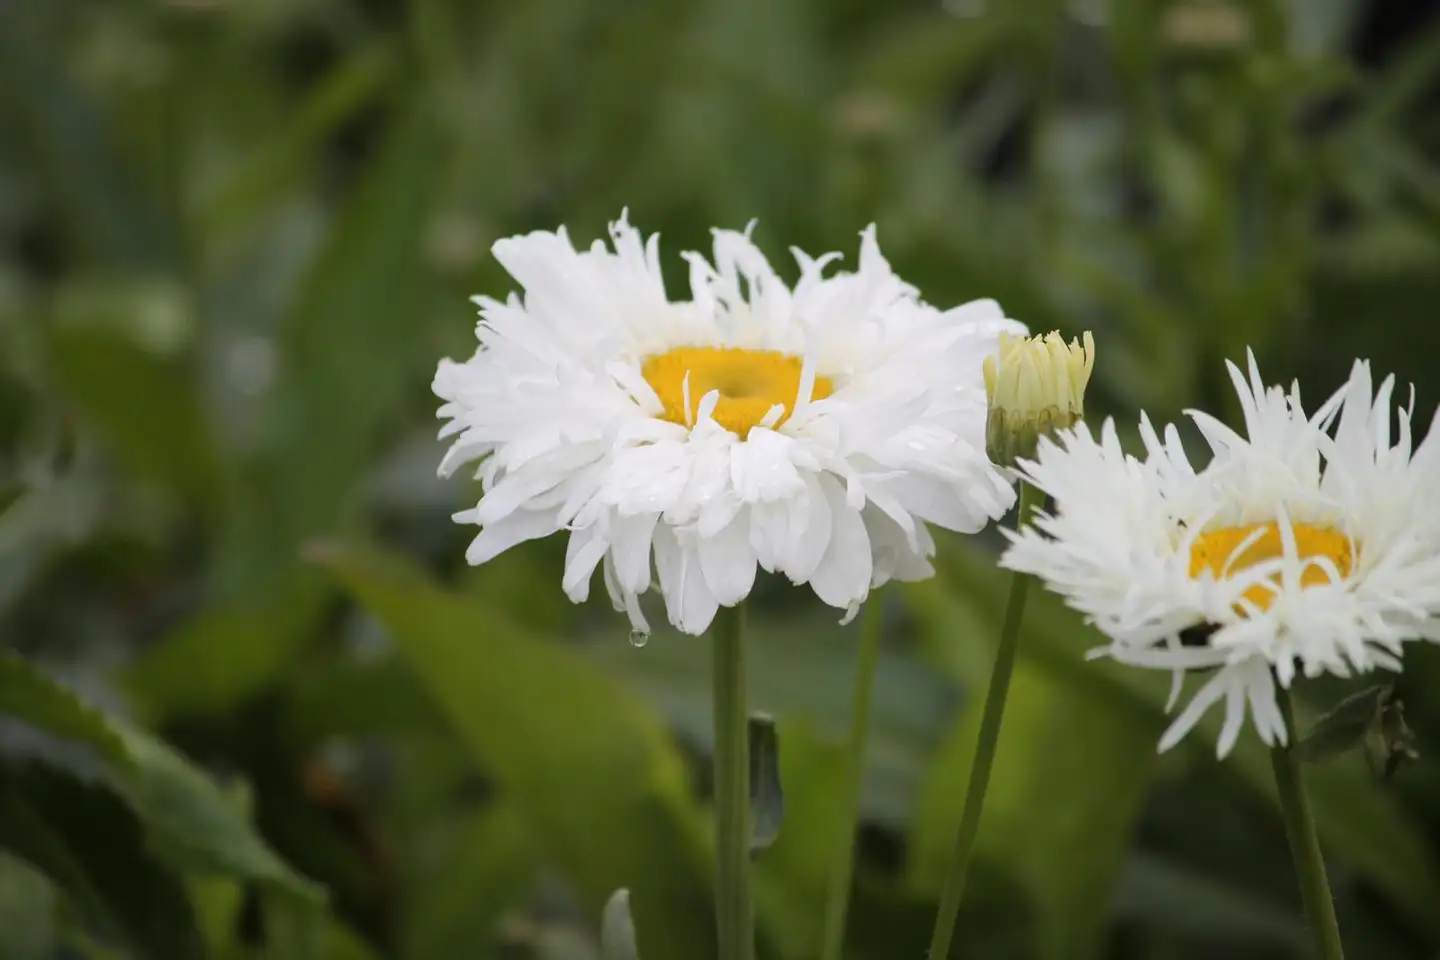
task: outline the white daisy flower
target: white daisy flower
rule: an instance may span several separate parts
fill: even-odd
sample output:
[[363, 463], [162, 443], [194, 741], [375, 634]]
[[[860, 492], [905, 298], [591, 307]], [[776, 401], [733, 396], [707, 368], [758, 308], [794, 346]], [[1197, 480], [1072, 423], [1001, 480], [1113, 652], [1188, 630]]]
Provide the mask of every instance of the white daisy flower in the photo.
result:
[[1223, 757], [1233, 748], [1248, 713], [1264, 743], [1285, 743], [1286, 731], [1276, 704], [1274, 680], [1289, 688], [1297, 674], [1346, 676], [1379, 668], [1399, 670], [1402, 642], [1418, 638], [1440, 639], [1440, 514], [1432, 499], [1440, 484], [1440, 431], [1432, 430], [1412, 456], [1411, 409], [1399, 409], [1397, 434], [1391, 432], [1393, 377], [1373, 392], [1369, 364], [1356, 362], [1349, 380], [1313, 417], [1306, 417], [1297, 388], [1265, 387], [1251, 355], [1249, 382], [1233, 364], [1228, 365], [1244, 411], [1245, 437], [1203, 412], [1187, 411], [1214, 453], [1207, 467], [1194, 470], [1172, 425], [1159, 435], [1142, 415], [1143, 461], [1122, 452], [1113, 421], [1106, 421], [1099, 442], [1082, 426], [1040, 444], [1035, 461], [1022, 461], [1024, 478], [1053, 497], [1053, 512], [1039, 514], [1034, 526], [1013, 534], [1001, 565], [1038, 576], [1112, 640], [1098, 653], [1129, 664], [1175, 671], [1172, 708], [1187, 669], [1215, 670], [1162, 737], [1161, 751], [1176, 744], [1217, 700], [1227, 704], [1217, 752]]
[[792, 289], [781, 280], [747, 234], [715, 230], [713, 263], [688, 253], [690, 300], [670, 301], [662, 281], [656, 235], [646, 240], [623, 219], [611, 226], [611, 243], [577, 252], [563, 229], [500, 240], [493, 252], [526, 293], [503, 302], [480, 296], [479, 350], [466, 362], [441, 361], [433, 385], [452, 445], [440, 468], [442, 476], [473, 460], [485, 494], [454, 519], [481, 527], [466, 556], [473, 565], [483, 563], [519, 542], [569, 530], [563, 588], [574, 602], [584, 601], [598, 565], [616, 608], [627, 612], [636, 631], [649, 631], [637, 598], [658, 581], [672, 625], [692, 635], [705, 631], [720, 605], [736, 605], [751, 591], [758, 567], [810, 586], [826, 604], [852, 612], [885, 580], [927, 578], [934, 546], [927, 524], [973, 533], [1010, 508], [1014, 491], [984, 455], [986, 403], [981, 368], [1003, 333], [1024, 334], [991, 300], [978, 301], [944, 312], [932, 308], [890, 270], [870, 227], [863, 235], [857, 271], [825, 275], [834, 254], [815, 259], [795, 250], [801, 277]]

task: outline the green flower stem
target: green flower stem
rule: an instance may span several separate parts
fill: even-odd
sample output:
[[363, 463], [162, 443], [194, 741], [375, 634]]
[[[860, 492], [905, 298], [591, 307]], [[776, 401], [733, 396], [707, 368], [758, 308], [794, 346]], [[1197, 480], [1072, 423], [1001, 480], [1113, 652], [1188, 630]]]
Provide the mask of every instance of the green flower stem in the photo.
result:
[[713, 632], [714, 652], [713, 671], [714, 777], [717, 863], [716, 878], [716, 917], [720, 960], [754, 960], [754, 930], [749, 871], [750, 809], [748, 722], [744, 649], [745, 615], [743, 603], [733, 608], [722, 608], [717, 615]]
[[[928, 955], [931, 960], [944, 960], [948, 955], [963, 894], [997, 746], [1005, 704], [1017, 654], [1019, 633], [1030, 579], [1029, 575], [1014, 573], [1012, 579], [1006, 614], [987, 692], [979, 737], [973, 762], [960, 826], [947, 872]], [[1022, 481], [1019, 487], [1019, 501], [1016, 513], [1016, 529], [1021, 528], [1043, 499], [1043, 494]]]
[[827, 894], [821, 960], [840, 960], [844, 939], [854, 861], [854, 841], [863, 773], [863, 768], [879, 643], [883, 620], [883, 599], [872, 595], [863, 616], [852, 701], [852, 709], [844, 790], [841, 800], [840, 827], [832, 862]]
[[1289, 692], [1277, 682], [1275, 686], [1278, 705], [1285, 724], [1288, 745], [1277, 745], [1271, 748], [1271, 759], [1278, 790], [1281, 809], [1308, 925], [1313, 936], [1317, 960], [1343, 960], [1343, 949], [1334, 905], [1328, 882], [1318, 837], [1308, 799], [1303, 787], [1301, 762], [1292, 749], [1298, 738]]

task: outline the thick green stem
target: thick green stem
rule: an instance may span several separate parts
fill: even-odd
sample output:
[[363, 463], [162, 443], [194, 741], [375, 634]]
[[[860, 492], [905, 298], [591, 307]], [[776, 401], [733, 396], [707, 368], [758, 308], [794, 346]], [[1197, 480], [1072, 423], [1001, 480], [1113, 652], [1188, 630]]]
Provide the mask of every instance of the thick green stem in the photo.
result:
[[746, 682], [744, 651], [745, 616], [743, 605], [719, 610], [713, 632], [714, 652], [713, 672], [714, 774], [717, 864], [716, 877], [716, 917], [720, 960], [754, 960], [753, 914], [749, 878], [750, 802]]
[[[974, 843], [993, 765], [1008, 691], [1016, 659], [1020, 628], [1030, 577], [1016, 572], [1012, 579], [1006, 614], [987, 692], [983, 715], [960, 825], [946, 876], [929, 951], [929, 960], [944, 960], [948, 955], [974, 849]], [[1022, 481], [1019, 487], [1019, 501], [1016, 513], [1016, 529], [1022, 527], [1043, 498], [1041, 493]]]
[[1327, 878], [1318, 836], [1302, 780], [1301, 762], [1292, 751], [1297, 735], [1289, 692], [1277, 682], [1275, 686], [1278, 705], [1285, 723], [1288, 744], [1271, 747], [1271, 759], [1278, 790], [1281, 810], [1306, 917], [1314, 941], [1317, 960], [1343, 960], [1343, 948], [1333, 901]]
[[822, 960], [839, 960], [842, 953], [854, 863], [854, 842], [875, 673], [883, 621], [883, 599], [872, 595], [863, 616], [852, 702], [852, 709], [844, 792], [840, 800], [840, 825], [829, 878], [821, 955]]

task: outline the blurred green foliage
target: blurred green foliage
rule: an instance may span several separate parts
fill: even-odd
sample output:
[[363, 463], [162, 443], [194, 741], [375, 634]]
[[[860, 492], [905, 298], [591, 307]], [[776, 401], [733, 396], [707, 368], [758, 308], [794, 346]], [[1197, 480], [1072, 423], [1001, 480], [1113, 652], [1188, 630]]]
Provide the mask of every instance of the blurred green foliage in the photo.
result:
[[[873, 220], [890, 259], [938, 305], [992, 295], [1035, 330], [1096, 331], [1095, 411], [1173, 419], [1188, 405], [1235, 415], [1222, 362], [1252, 347], [1270, 378], [1301, 377], [1312, 401], [1336, 386], [1357, 355], [1415, 385], [1422, 425], [1440, 398], [1440, 31], [1430, 2], [1340, 0], [795, 0], [10, 0], [0, 10], [0, 639], [0, 670], [25, 673], [0, 722], [0, 957], [601, 958], [600, 916], [614, 889], [628, 887], [640, 957], [708, 957], [708, 656], [703, 642], [661, 634], [639, 650], [604, 601], [573, 609], [560, 596], [558, 543], [532, 543], [472, 572], [450, 514], [478, 496], [471, 482], [438, 482], [430, 377], [437, 358], [473, 349], [471, 293], [510, 289], [486, 249], [499, 236], [566, 223], [583, 243], [627, 206], [635, 223], [664, 234], [668, 270], [714, 226], [758, 222], [764, 248], [854, 251], [857, 231]], [[1048, 596], [1032, 605], [956, 955], [1043, 960], [1303, 957], [1306, 943], [1264, 752], [1251, 738], [1223, 765], [1212, 761], [1213, 730], [1157, 758], [1167, 678], [1081, 659], [1095, 637]], [[939, 578], [886, 592], [887, 625], [864, 790], [850, 957], [922, 957], [963, 790], [1003, 592], [990, 537], [944, 542]], [[751, 671], [754, 701], [778, 717], [786, 821], [756, 865], [763, 956], [803, 960], [817, 951], [856, 637], [796, 591], [762, 582]], [[1355, 753], [1312, 767], [1312, 789], [1350, 955], [1370, 960], [1434, 957], [1440, 945], [1440, 703], [1440, 651], [1415, 649], [1399, 686], [1423, 759], [1382, 784]], [[1311, 716], [1349, 689], [1312, 689]]]

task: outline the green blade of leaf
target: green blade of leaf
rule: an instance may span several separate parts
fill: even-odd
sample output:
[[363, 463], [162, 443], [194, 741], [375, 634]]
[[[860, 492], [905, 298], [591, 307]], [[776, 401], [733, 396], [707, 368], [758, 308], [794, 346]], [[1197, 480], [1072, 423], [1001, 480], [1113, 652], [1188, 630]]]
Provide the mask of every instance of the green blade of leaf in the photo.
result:
[[[309, 637], [327, 597], [320, 577], [297, 563], [297, 551], [304, 538], [353, 529], [358, 522], [359, 493], [378, 430], [396, 413], [402, 398], [434, 369], [431, 348], [410, 319], [424, 316], [423, 236], [439, 155], [433, 118], [421, 105], [397, 108], [395, 122], [385, 129], [377, 157], [351, 192], [305, 276], [278, 341], [277, 377], [262, 413], [256, 452], [228, 485], [216, 555], [221, 604], [157, 643], [132, 667], [135, 687], [151, 712], [217, 713], [276, 679]], [[207, 698], [192, 693], [182, 680], [194, 669], [222, 696]]]
[[[1048, 672], [1026, 657], [1023, 651], [1007, 699], [1003, 738], [986, 797], [984, 824], [977, 845], [978, 855], [1022, 881], [1036, 901], [1041, 956], [1067, 960], [1098, 955], [1106, 934], [1106, 909], [1154, 770], [1156, 723], [1135, 722], [1135, 716]], [[983, 697], [975, 697], [959, 719], [929, 772], [912, 825], [912, 881], [925, 890], [938, 890], [958, 829], [978, 734]]]
[[1295, 957], [1304, 956], [1310, 942], [1302, 917], [1286, 903], [1259, 898], [1223, 880], [1203, 875], [1195, 870], [1148, 854], [1136, 854], [1128, 860], [1116, 892], [1115, 912], [1126, 919], [1143, 920], [1187, 937], [1231, 937], [1234, 941], [1272, 944]]
[[323, 893], [313, 884], [294, 873], [255, 833], [215, 783], [164, 743], [117, 719], [110, 722], [122, 739], [138, 773], [129, 785], [158, 849], [187, 868], [245, 878], [314, 907], [323, 901]]
[[58, 330], [53, 339], [53, 354], [60, 383], [78, 405], [87, 423], [92, 424], [126, 465], [137, 474], [162, 481], [199, 498], [211, 493], [215, 463], [200, 393], [184, 364], [186, 357], [158, 357], [118, 334], [83, 328]]
[[194, 717], [219, 714], [234, 707], [281, 672], [304, 635], [303, 625], [308, 624], [322, 593], [314, 582], [267, 596], [267, 602], [259, 604], [239, 603], [212, 606], [168, 632], [124, 672], [123, 679], [140, 715], [150, 723], [174, 716]]
[[316, 559], [336, 580], [389, 629], [479, 762], [492, 774], [547, 855], [562, 866], [590, 908], [598, 912], [614, 890], [623, 886], [633, 891], [642, 950], [654, 956], [705, 957], [711, 948], [693, 933], [710, 927], [710, 899], [696, 810], [686, 802], [683, 767], [661, 724], [643, 705], [582, 659], [522, 633], [493, 612], [439, 589], [406, 563], [368, 550], [329, 548], [315, 551]]
[[525, 902], [534, 892], [538, 867], [537, 852], [524, 820], [512, 806], [502, 802], [488, 805], [459, 825], [455, 843], [448, 848], [448, 857], [431, 876], [415, 878], [432, 893], [413, 902], [408, 911], [405, 957], [463, 957], [479, 939], [492, 934], [503, 912]]
[[0, 710], [50, 734], [92, 745], [110, 765], [111, 773], [146, 828], [150, 841], [156, 849], [183, 868], [218, 872], [266, 885], [276, 892], [314, 907], [324, 900], [323, 892], [292, 871], [259, 837], [223, 793], [210, 779], [162, 742], [125, 721], [101, 713], [20, 657], [0, 652]]
[[272, 138], [256, 147], [235, 172], [206, 199], [198, 216], [200, 233], [210, 235], [232, 231], [257, 214], [269, 210], [276, 197], [283, 197], [320, 154], [327, 137], [386, 92], [385, 82], [393, 78], [396, 59], [391, 49], [380, 45], [363, 48], [348, 56], [309, 90], [303, 100], [294, 106]]
[[0, 651], [0, 714], [7, 714], [55, 736], [88, 744], [98, 750], [102, 758], [113, 764], [125, 775], [131, 772], [133, 761], [120, 734], [113, 728], [105, 714], [86, 703], [71, 691], [22, 658], [7, 651]]
[[86, 93], [62, 58], [52, 55], [55, 34], [62, 28], [50, 17], [55, 7], [44, 0], [27, 0], [7, 5], [5, 30], [0, 31], [0, 117], [19, 134], [12, 139], [27, 152], [30, 165], [39, 171], [77, 246], [93, 260], [112, 266], [152, 266], [175, 261], [179, 245], [173, 229], [144, 189], [130, 158], [120, 150], [101, 105]]
[[8, 960], [49, 960], [56, 955], [57, 934], [54, 914], [58, 891], [51, 879], [21, 858], [0, 851], [0, 929], [5, 931], [5, 955]]
[[86, 783], [71, 773], [32, 762], [15, 766], [0, 762], [0, 845], [43, 871], [69, 892], [83, 911], [142, 956], [200, 960], [206, 954], [186, 891], [178, 877], [150, 852], [142, 825], [123, 798], [99, 783]]

